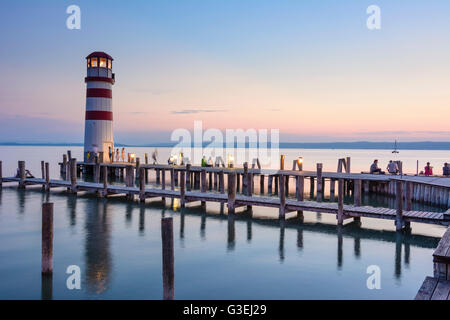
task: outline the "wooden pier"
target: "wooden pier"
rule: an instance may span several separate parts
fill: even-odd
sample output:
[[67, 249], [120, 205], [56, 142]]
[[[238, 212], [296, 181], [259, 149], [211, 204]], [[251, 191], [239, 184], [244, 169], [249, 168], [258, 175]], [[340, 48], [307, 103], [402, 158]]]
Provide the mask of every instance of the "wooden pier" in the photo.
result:
[[426, 278], [416, 296], [415, 300], [450, 300], [450, 229], [449, 227], [440, 241], [433, 255], [434, 273], [433, 277], [426, 277]]
[[[296, 212], [296, 217], [303, 219], [303, 210], [336, 215], [339, 226], [349, 219], [360, 221], [361, 217], [393, 220], [397, 230], [409, 229], [411, 222], [445, 225], [450, 225], [450, 210], [443, 212], [413, 211], [411, 204], [414, 198], [414, 184], [424, 183], [397, 177], [361, 174], [322, 172], [319, 165], [320, 172], [315, 172], [288, 170], [264, 170], [251, 168], [245, 163], [243, 168], [201, 167], [188, 165], [184, 166], [138, 164], [109, 164], [103, 163], [89, 164], [77, 162], [73, 157], [67, 163], [65, 180], [54, 180], [49, 178], [48, 163], [44, 163], [43, 178], [25, 178], [25, 161], [19, 161], [19, 177], [2, 177], [0, 182], [17, 182], [20, 188], [24, 188], [28, 185], [42, 185], [45, 190], [53, 188], [66, 188], [72, 193], [83, 192], [92, 192], [104, 197], [112, 195], [122, 195], [131, 200], [137, 197], [143, 202], [149, 198], [170, 198], [179, 199], [181, 207], [193, 202], [200, 202], [203, 206], [210, 202], [222, 203], [227, 205], [229, 213], [234, 213], [236, 208], [244, 207], [249, 210], [254, 206], [277, 208], [279, 219], [284, 220], [289, 212]], [[362, 185], [368, 181], [382, 181], [387, 182], [394, 187], [396, 199], [396, 209], [365, 206], [361, 206]], [[338, 182], [338, 191], [337, 202], [321, 202], [322, 198], [318, 196], [316, 201], [307, 201], [303, 199], [305, 178], [317, 178], [317, 176], [331, 179]], [[123, 169], [125, 173], [125, 185], [111, 184], [107, 178], [118, 169]], [[94, 182], [77, 181], [77, 173], [88, 167], [93, 168]], [[353, 184], [354, 204], [344, 204], [345, 186]], [[150, 169], [155, 172], [157, 187], [149, 187], [146, 183]], [[289, 178], [295, 179], [295, 198], [289, 197]], [[254, 176], [260, 176], [260, 195], [254, 193]], [[264, 176], [268, 177], [268, 194], [264, 193]], [[319, 194], [323, 193], [324, 181], [317, 184]], [[166, 185], [166, 171], [170, 176], [170, 189]], [[448, 194], [449, 190], [445, 186], [441, 186]], [[275, 197], [272, 189], [275, 181]], [[102, 175], [103, 181], [99, 181]], [[314, 189], [314, 183], [310, 184]], [[332, 185], [334, 194], [334, 182]], [[227, 186], [225, 190], [225, 179]]]

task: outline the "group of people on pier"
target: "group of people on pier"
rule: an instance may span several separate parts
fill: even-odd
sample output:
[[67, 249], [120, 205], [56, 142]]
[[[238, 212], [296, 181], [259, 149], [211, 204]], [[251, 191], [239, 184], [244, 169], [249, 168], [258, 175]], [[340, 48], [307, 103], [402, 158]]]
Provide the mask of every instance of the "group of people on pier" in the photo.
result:
[[[386, 168], [389, 174], [390, 174], [394, 175], [399, 174], [400, 171], [397, 162], [390, 160]], [[371, 166], [370, 167], [370, 173], [373, 174], [385, 174], [385, 172], [381, 170], [382, 169], [378, 167], [378, 159], [375, 159]], [[430, 162], [427, 162], [426, 166], [424, 167], [424, 171], [420, 171], [419, 175], [432, 176], [433, 174], [433, 168], [430, 164]], [[447, 177], [450, 176], [450, 167], [448, 163], [444, 163], [444, 165], [442, 169], [442, 175]]]

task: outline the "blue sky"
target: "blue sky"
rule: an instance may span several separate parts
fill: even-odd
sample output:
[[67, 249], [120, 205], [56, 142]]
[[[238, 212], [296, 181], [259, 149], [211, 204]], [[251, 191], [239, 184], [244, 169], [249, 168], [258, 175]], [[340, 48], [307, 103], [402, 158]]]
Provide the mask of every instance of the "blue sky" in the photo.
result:
[[[81, 142], [83, 138], [85, 97], [85, 56], [96, 50], [106, 51], [115, 58], [114, 69], [117, 79], [113, 92], [116, 142], [137, 143], [167, 141], [171, 130], [178, 128], [191, 128], [194, 120], [203, 120], [204, 127], [231, 128], [280, 128], [283, 141], [415, 140], [448, 140], [450, 136], [447, 121], [450, 111], [450, 65], [449, 60], [450, 2], [445, 0], [387, 1], [288, 1], [248, 0], [158, 1], [2, 1], [0, 5], [0, 65], [3, 75], [0, 79], [0, 141], [61, 141]], [[374, 3], [381, 8], [382, 30], [372, 31], [366, 28], [366, 8]], [[66, 25], [66, 9], [71, 3], [81, 7], [81, 30], [67, 30]]]

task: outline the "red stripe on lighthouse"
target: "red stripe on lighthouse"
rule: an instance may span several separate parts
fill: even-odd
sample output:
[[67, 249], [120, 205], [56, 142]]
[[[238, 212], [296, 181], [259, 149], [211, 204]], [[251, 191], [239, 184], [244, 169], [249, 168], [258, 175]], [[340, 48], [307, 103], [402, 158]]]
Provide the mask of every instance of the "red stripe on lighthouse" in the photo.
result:
[[91, 97], [108, 98], [112, 98], [112, 91], [111, 89], [93, 88], [88, 88], [86, 92], [86, 97]]
[[86, 111], [85, 121], [86, 120], [104, 120], [113, 121], [113, 113], [108, 111]]

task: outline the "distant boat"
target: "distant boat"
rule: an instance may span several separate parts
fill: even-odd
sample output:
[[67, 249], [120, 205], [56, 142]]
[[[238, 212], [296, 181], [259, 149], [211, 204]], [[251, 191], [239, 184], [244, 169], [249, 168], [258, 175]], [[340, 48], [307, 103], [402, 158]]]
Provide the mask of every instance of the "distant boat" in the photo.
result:
[[398, 154], [399, 153], [397, 145], [397, 140], [395, 140], [394, 149], [392, 152], [394, 154]]

